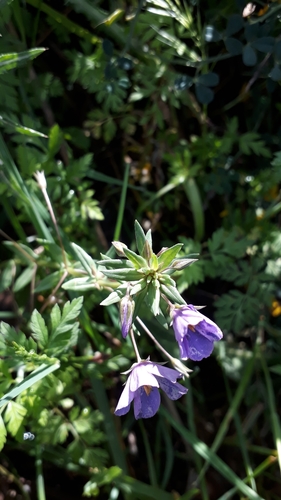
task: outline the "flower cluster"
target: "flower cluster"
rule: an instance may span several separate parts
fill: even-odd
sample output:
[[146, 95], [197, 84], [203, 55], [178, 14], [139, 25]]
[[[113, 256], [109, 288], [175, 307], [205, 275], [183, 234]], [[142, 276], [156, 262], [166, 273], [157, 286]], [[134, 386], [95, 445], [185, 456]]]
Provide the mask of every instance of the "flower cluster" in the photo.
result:
[[[125, 374], [129, 374], [128, 378], [114, 413], [119, 416], [127, 414], [133, 401], [135, 418], [148, 418], [154, 416], [160, 405], [159, 387], [172, 400], [176, 400], [186, 393], [187, 389], [176, 381], [184, 376], [188, 376], [190, 370], [178, 360], [172, 357], [156, 339], [139, 317], [138, 312], [144, 303], [156, 318], [161, 318], [161, 324], [172, 325], [179, 348], [181, 360], [201, 361], [212, 353], [215, 341], [219, 341], [223, 335], [220, 329], [215, 323], [205, 316], [194, 306], [186, 303], [177, 290], [176, 283], [171, 277], [173, 273], [186, 267], [197, 260], [185, 257], [180, 258], [176, 257], [182, 246], [178, 244], [168, 248], [164, 248], [156, 255], [152, 249], [151, 231], [144, 233], [137, 220], [135, 226], [136, 243], [139, 254], [134, 252], [121, 242], [113, 242], [114, 247], [120, 259], [112, 259], [106, 255], [102, 255], [102, 259], [99, 263], [101, 272], [111, 280], [117, 280], [117, 286], [101, 304], [108, 305], [119, 302], [121, 330], [123, 338], [130, 334], [137, 360]], [[135, 321], [150, 336], [157, 346], [171, 362], [175, 369], [168, 368], [140, 357], [134, 334], [136, 328]]]

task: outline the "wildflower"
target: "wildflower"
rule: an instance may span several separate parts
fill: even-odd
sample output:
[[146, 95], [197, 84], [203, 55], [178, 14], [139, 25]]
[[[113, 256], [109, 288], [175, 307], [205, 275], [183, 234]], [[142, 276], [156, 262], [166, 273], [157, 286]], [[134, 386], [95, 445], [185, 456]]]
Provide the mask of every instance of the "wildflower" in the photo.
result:
[[131, 403], [134, 399], [134, 414], [136, 419], [153, 417], [159, 409], [160, 401], [159, 387], [164, 391], [171, 400], [176, 400], [186, 393], [188, 389], [177, 383], [177, 379], [183, 376], [177, 371], [147, 360], [138, 362], [133, 364], [130, 370], [125, 373], [130, 373], [124, 389], [118, 402], [115, 413], [118, 416], [124, 415], [129, 411]]
[[223, 335], [219, 327], [212, 321], [201, 313], [192, 305], [188, 305], [173, 309], [173, 317], [172, 321], [175, 337], [179, 345], [181, 359], [190, 359], [194, 361], [199, 361], [207, 357], [212, 353], [214, 346], [214, 341], [217, 341], [221, 339]]

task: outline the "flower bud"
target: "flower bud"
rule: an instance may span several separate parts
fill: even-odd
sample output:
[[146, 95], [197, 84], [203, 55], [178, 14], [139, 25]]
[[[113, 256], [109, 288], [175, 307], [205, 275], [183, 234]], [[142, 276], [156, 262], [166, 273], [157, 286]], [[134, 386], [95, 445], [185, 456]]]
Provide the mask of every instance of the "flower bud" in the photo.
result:
[[176, 358], [173, 358], [171, 361], [173, 365], [174, 368], [178, 371], [185, 377], [189, 377], [189, 372], [190, 374], [193, 370], [190, 369], [184, 365], [181, 361]]
[[45, 176], [44, 171], [37, 171], [34, 173], [34, 177], [35, 177], [40, 189], [42, 190], [46, 190], [47, 186], [47, 184]]
[[125, 295], [120, 302], [120, 311], [121, 329], [123, 338], [127, 338], [126, 337], [132, 325], [133, 316], [135, 305], [135, 303], [133, 299], [129, 295]]
[[169, 267], [169, 269], [171, 269], [180, 270], [185, 268], [198, 260], [199, 259], [192, 259], [184, 258], [182, 259], [175, 259], [171, 264]]
[[113, 241], [112, 244], [114, 247], [118, 255], [122, 257], [125, 257], [125, 255], [123, 251], [124, 248], [129, 248], [125, 244], [119, 241]]

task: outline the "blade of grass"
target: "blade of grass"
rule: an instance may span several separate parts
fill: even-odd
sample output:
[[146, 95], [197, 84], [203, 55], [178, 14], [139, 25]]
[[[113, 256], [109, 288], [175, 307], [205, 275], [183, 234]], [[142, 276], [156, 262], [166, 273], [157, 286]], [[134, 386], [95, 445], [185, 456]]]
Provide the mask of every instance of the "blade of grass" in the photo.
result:
[[[187, 409], [187, 413], [188, 425], [190, 430], [194, 436], [197, 436], [197, 432], [194, 419], [193, 400], [192, 384], [191, 384], [189, 379], [187, 379], [186, 384], [188, 388], [188, 396], [186, 399]], [[209, 498], [206, 484], [204, 475], [200, 480], [201, 492], [203, 500], [208, 500]], [[202, 467], [202, 461], [200, 456], [196, 453], [194, 453], [194, 460], [196, 468], [198, 475]]]
[[275, 400], [273, 385], [271, 379], [267, 364], [262, 352], [260, 351], [260, 357], [262, 366], [264, 373], [268, 397], [268, 403], [271, 417], [272, 427], [273, 436], [275, 441], [278, 457], [279, 468], [281, 472], [281, 430], [279, 418], [276, 407]]
[[[253, 475], [255, 479], [257, 477], [261, 474], [277, 460], [277, 458], [272, 456], [269, 456], [253, 471]], [[237, 492], [237, 488], [233, 487], [227, 492], [218, 499], [219, 500], [228, 500], [232, 499], [234, 494]], [[249, 479], [248, 477], [243, 480], [243, 482], [247, 482]]]
[[127, 476], [122, 476], [115, 479], [114, 482], [118, 488], [119, 488], [125, 493], [132, 495], [131, 499], [150, 500], [173, 500], [175, 496], [171, 494], [152, 486], [146, 484], [131, 477]]
[[2, 54], [0, 56], [0, 74], [17, 67], [21, 64], [27, 61], [35, 58], [41, 54], [47, 49], [43, 48], [35, 48], [26, 51]]
[[[95, 180], [103, 182], [110, 185], [123, 186], [123, 181], [94, 170], [87, 172], [87, 177], [89, 177]], [[136, 191], [145, 192], [145, 187], [135, 186], [132, 184], [128, 183], [128, 188], [129, 188]]]
[[141, 214], [143, 211], [147, 206], [151, 206], [155, 201], [163, 196], [170, 191], [174, 189], [179, 185], [181, 184], [181, 182], [175, 183], [177, 182], [171, 182], [167, 184], [162, 188], [155, 193], [154, 193], [150, 196], [148, 200], [144, 201], [138, 208], [137, 214]]
[[97, 406], [100, 411], [104, 417], [104, 425], [105, 429], [108, 439], [108, 443], [114, 463], [122, 469], [124, 473], [127, 473], [127, 465], [126, 461], [125, 456], [121, 447], [118, 434], [115, 426], [112, 414], [110, 408], [105, 388], [103, 382], [98, 378], [93, 370], [91, 370], [91, 366], [88, 367], [89, 376], [92, 388]]
[[27, 3], [34, 7], [37, 7], [39, 11], [46, 13], [50, 18], [54, 19], [57, 23], [61, 25], [67, 30], [73, 33], [81, 38], [83, 38], [93, 44], [100, 43], [100, 39], [84, 28], [67, 18], [66, 15], [62, 14], [49, 6], [45, 3], [40, 0], [26, 0]]
[[[211, 447], [211, 452], [216, 452], [221, 444], [228, 430], [229, 425], [241, 402], [244, 397], [246, 388], [250, 380], [253, 371], [255, 359], [255, 349], [253, 354], [247, 364], [241, 377], [240, 383], [232, 400], [228, 410], [221, 424]], [[198, 477], [198, 481], [200, 481], [202, 477], [206, 472], [208, 468], [208, 464], [205, 464], [203, 468]]]
[[11, 205], [8, 201], [6, 195], [5, 197], [5, 193], [2, 193], [1, 198], [1, 202], [8, 217], [10, 222], [19, 238], [23, 241], [25, 241], [26, 237], [25, 233], [15, 214]]
[[147, 433], [142, 420], [141, 421], [140, 419], [139, 424], [141, 431], [146, 454], [148, 468], [150, 481], [152, 486], [154, 487], [158, 487], [156, 472], [154, 464], [154, 461], [149, 442], [147, 435]]
[[130, 162], [125, 160], [125, 169], [123, 182], [119, 207], [117, 220], [114, 235], [114, 241], [115, 241], [119, 240], [120, 235], [123, 221], [125, 205], [126, 201], [126, 197], [128, 185], [129, 174], [130, 166]]
[[36, 196], [31, 194], [27, 188], [6, 146], [1, 133], [0, 135], [0, 159], [2, 162], [2, 166], [3, 172], [10, 183], [10, 186], [17, 195], [24, 203], [24, 207], [28, 215], [31, 222], [34, 226], [39, 236], [53, 242], [53, 238], [43, 219], [49, 220], [49, 213]]
[[201, 241], [204, 235], [204, 224], [205, 226], [204, 217], [204, 212], [201, 198], [199, 190], [197, 184], [193, 178], [187, 178], [183, 184], [184, 190], [188, 199], [192, 213], [194, 222], [195, 232], [195, 238], [197, 241]]
[[42, 364], [18, 384], [10, 391], [0, 398], [0, 408], [6, 404], [12, 399], [16, 397], [24, 391], [40, 380], [56, 370], [60, 367], [60, 364], [57, 360], [54, 364], [50, 365]]
[[[238, 412], [235, 412], [233, 416], [234, 422], [236, 427], [238, 440], [239, 442], [239, 446], [242, 455], [247, 476], [247, 480], [252, 488], [253, 490], [257, 491], [256, 483], [253, 474], [253, 470], [250, 461], [248, 451], [246, 446], [245, 437], [244, 437], [240, 418]], [[229, 405], [231, 406], [232, 396], [228, 380], [224, 371], [223, 373]]]
[[242, 481], [223, 460], [220, 459], [212, 449], [208, 447], [205, 443], [201, 441], [182, 425], [178, 422], [174, 420], [168, 411], [163, 407], [162, 407], [160, 411], [162, 415], [164, 415], [174, 428], [175, 428], [185, 441], [189, 443], [195, 451], [197, 453], [209, 464], [213, 467], [226, 479], [231, 483], [242, 493], [251, 500], [264, 500], [260, 496]]
[[166, 429], [166, 424], [162, 419], [160, 423], [161, 424], [162, 432], [165, 444], [166, 457], [166, 461], [164, 471], [162, 475], [161, 487], [162, 489], [166, 489], [166, 487], [170, 478], [171, 473], [173, 469], [174, 459], [174, 451], [170, 434], [167, 428]]

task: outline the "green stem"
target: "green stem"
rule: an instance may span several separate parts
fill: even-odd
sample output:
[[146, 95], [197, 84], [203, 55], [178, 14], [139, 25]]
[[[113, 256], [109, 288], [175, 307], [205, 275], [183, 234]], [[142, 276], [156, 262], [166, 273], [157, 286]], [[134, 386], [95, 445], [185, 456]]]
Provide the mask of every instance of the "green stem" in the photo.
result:
[[46, 500], [45, 489], [43, 473], [43, 465], [41, 453], [41, 447], [38, 445], [36, 448], [36, 458], [35, 462], [36, 474], [36, 482], [37, 496], [38, 500]]
[[126, 197], [128, 185], [129, 176], [130, 162], [125, 160], [125, 170], [122, 189], [121, 196], [118, 213], [116, 225], [114, 235], [114, 241], [115, 241], [119, 240], [123, 219], [126, 200]]

